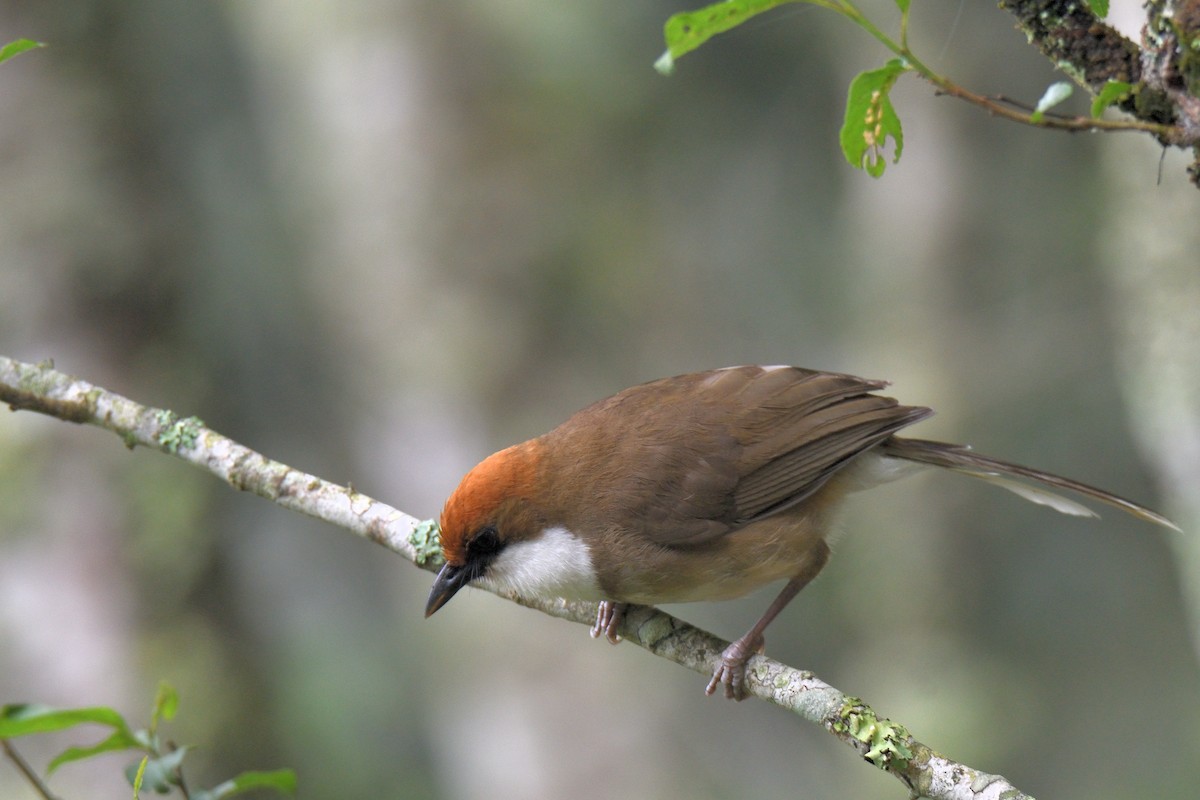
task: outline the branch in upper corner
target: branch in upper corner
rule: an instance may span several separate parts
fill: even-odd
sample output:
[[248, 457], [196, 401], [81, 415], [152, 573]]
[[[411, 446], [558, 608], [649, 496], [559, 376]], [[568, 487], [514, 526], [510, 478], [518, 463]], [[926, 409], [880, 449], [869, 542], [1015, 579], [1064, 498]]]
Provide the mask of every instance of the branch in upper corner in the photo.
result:
[[1148, 18], [1141, 47], [1098, 19], [1086, 5], [1070, 0], [1000, 0], [999, 5], [1017, 17], [1018, 25], [1047, 58], [1097, 95], [1111, 81], [1130, 84], [1136, 89], [1115, 106], [1143, 121], [1176, 127], [1179, 133], [1163, 143], [1195, 146], [1200, 139], [1200, 59], [1195, 54], [1200, 37], [1200, 7], [1194, 2], [1177, 3], [1175, 20], [1167, 16], [1163, 3], [1147, 3]]
[[[1000, 0], [999, 6], [1016, 16], [1019, 26], [1046, 57], [1070, 75], [1077, 82], [1098, 93], [1109, 80], [1135, 84], [1141, 81], [1140, 48], [1113, 28], [1100, 21], [1085, 4], [1070, 0]], [[1167, 124], [1172, 120], [1156, 120]], [[1133, 108], [1123, 109], [1133, 113]]]
[[[430, 558], [430, 526], [381, 502], [270, 459], [206, 427], [195, 417], [179, 418], [174, 412], [144, 406], [120, 395], [54, 370], [50, 364], [33, 365], [0, 356], [0, 401], [14, 410], [30, 410], [72, 422], [94, 425], [117, 434], [127, 447], [146, 446], [203, 468], [235, 488], [250, 491], [287, 508], [318, 518], [378, 543], [426, 570], [437, 568]], [[914, 738], [903, 725], [884, 718], [860, 700], [846, 695], [811, 674], [756, 654], [748, 664], [747, 687], [750, 694], [792, 712], [824, 728], [872, 764], [899, 779], [912, 795], [947, 800], [1004, 797], [1014, 800], [1029, 799], [1002, 777], [984, 773], [943, 757]], [[710, 674], [728, 643], [656, 609], [636, 606], [627, 613], [620, 634], [658, 656], [706, 675]], [[518, 599], [506, 598], [559, 618], [590, 625], [597, 611], [594, 603]]]
[[[1152, 19], [1143, 49], [1097, 18], [1095, 13], [1107, 13], [1107, 0], [1088, 0], [1086, 7], [1073, 0], [1001, 0], [1001, 5], [1016, 15], [1027, 35], [1055, 64], [1092, 93], [1091, 116], [1059, 116], [1045, 113], [1070, 93], [1068, 82], [1053, 83], [1033, 110], [1021, 112], [1013, 104], [974, 92], [933, 70], [909, 47], [907, 35], [911, 6], [910, 0], [895, 0], [900, 12], [898, 37], [886, 33], [852, 0], [720, 0], [700, 9], [676, 13], [663, 25], [666, 50], [654, 66], [666, 75], [674, 69], [675, 61], [714, 37], [785, 3], [803, 2], [825, 8], [854, 23], [896, 56], [880, 69], [863, 72], [851, 83], [840, 140], [847, 162], [879, 178], [889, 164], [885, 154], [889, 140], [894, 143], [891, 162], [900, 160], [904, 131], [888, 94], [904, 72], [913, 72], [933, 85], [937, 93], [959, 98], [1000, 118], [1037, 127], [1068, 131], [1137, 131], [1151, 134], [1164, 146], [1190, 147], [1200, 156], [1200, 55], [1190, 58], [1193, 49], [1200, 53], [1200, 0], [1184, 0], [1189, 26], [1181, 26], [1178, 19], [1153, 22], [1155, 3], [1150, 3]], [[1131, 119], [1104, 119], [1101, 114], [1112, 105], [1135, 117]], [[1188, 170], [1200, 185], [1200, 159]], [[1195, 79], [1188, 79], [1186, 65], [1194, 62]]]

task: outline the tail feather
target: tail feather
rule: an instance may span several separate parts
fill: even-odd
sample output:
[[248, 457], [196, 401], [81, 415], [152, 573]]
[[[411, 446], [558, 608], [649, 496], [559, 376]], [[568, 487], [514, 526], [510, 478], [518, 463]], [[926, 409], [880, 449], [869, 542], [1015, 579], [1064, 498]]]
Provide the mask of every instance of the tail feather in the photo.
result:
[[976, 453], [968, 447], [926, 440], [891, 437], [880, 445], [880, 452], [887, 456], [950, 469], [1002, 486], [1032, 502], [1048, 506], [1065, 514], [1096, 517], [1094, 512], [1077, 502], [1050, 492], [1009, 479], [1015, 477], [1026, 479], [1043, 485], [1076, 493], [1114, 507], [1141, 519], [1178, 531], [1179, 527], [1163, 516], [1143, 506], [1100, 489], [1060, 476], [1011, 463]]

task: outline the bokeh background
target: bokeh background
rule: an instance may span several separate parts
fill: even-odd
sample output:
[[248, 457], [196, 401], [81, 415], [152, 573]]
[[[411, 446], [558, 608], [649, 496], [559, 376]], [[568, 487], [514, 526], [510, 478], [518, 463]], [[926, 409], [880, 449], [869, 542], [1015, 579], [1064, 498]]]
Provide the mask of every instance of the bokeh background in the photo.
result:
[[[876, 182], [845, 164], [836, 143], [848, 81], [888, 55], [844, 19], [800, 5], [764, 17], [686, 57], [670, 79], [652, 70], [672, 3], [396, 0], [9, 2], [0, 7], [0, 36], [51, 44], [0, 66], [0, 353], [56, 366], [140, 401], [190, 415], [270, 456], [431, 518], [463, 472], [489, 452], [547, 429], [587, 402], [648, 378], [740, 362], [789, 363], [893, 379], [896, 396], [940, 410], [918, 433], [1077, 477], [1163, 509], [1191, 531], [1179, 537], [1109, 511], [1101, 523], [1066, 518], [954, 475], [927, 475], [859, 497], [846, 514], [834, 561], [771, 629], [769, 652], [862, 697], [950, 756], [1005, 776], [1035, 795], [1058, 798], [1195, 798], [1200, 702], [1192, 541], [1200, 532], [1197, 347], [1200, 343], [1200, 195], [1183, 177], [1184, 158], [1139, 135], [1062, 135], [1005, 124], [904, 77], [893, 97], [907, 131], [903, 161]], [[203, 746], [189, 757], [192, 785], [209, 785], [240, 770], [294, 766], [307, 798], [902, 797], [903, 788], [818, 730], [767, 705], [704, 699], [702, 677], [480, 592], [467, 592], [429, 622], [420, 614], [431, 578], [375, 546], [247, 496], [158, 453], [125, 450], [112, 435], [22, 413], [0, 415], [0, 701], [113, 706], [143, 722], [160, 678], [178, 686], [183, 704], [170, 736]], [[1035, 100], [1057, 75], [995, 6], [951, 1], [916, 7], [911, 41], [927, 62], [976, 90]], [[120, 758], [63, 767], [50, 783], [64, 798], [127, 798]], [[768, 596], [671, 610], [726, 637], [740, 634], [761, 611]], [[20, 742], [35, 765], [86, 735]], [[0, 761], [0, 797], [33, 798], [10, 764]], [[1113, 4], [1134, 33], [1138, 3]], [[863, 3], [888, 20], [892, 3]]]

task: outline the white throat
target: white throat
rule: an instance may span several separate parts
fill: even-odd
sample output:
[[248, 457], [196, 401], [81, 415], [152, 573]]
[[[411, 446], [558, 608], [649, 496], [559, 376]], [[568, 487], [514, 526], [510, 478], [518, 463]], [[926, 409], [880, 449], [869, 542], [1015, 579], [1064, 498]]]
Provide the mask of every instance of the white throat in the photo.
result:
[[512, 543], [505, 547], [490, 565], [486, 575], [476, 582], [490, 589], [510, 592], [527, 597], [560, 597], [568, 599], [597, 600], [602, 598], [588, 549], [583, 542], [566, 528], [554, 527], [543, 530], [541, 536], [534, 539]]

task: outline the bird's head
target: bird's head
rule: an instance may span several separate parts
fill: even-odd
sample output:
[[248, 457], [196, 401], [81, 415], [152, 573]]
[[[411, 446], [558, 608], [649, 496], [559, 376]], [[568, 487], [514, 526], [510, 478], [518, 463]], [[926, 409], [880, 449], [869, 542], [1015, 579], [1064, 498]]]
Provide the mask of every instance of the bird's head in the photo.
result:
[[427, 603], [425, 617], [432, 615], [469, 583], [526, 596], [593, 596], [595, 581], [587, 548], [575, 533], [562, 526], [555, 511], [563, 500], [543, 486], [543, 448], [537, 439], [494, 453], [470, 471], [447, 500], [440, 519], [440, 535], [445, 564], [436, 579]]

